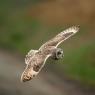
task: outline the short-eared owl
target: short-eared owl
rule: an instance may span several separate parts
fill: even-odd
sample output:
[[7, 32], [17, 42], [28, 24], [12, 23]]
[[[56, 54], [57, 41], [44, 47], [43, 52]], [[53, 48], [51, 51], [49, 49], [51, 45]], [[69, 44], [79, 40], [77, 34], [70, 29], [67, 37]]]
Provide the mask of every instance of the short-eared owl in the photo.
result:
[[22, 72], [21, 81], [24, 82], [28, 81], [30, 80], [36, 76], [42, 68], [44, 65], [47, 59], [48, 58], [50, 57], [56, 60], [62, 58], [63, 54], [63, 50], [59, 48], [57, 48], [59, 44], [63, 42], [63, 41], [67, 39], [79, 31], [79, 26], [73, 26], [69, 28], [64, 31], [63, 31], [50, 40], [48, 41], [44, 44], [37, 50], [30, 50], [28, 54], [27, 54], [25, 59], [26, 67], [23, 73]]

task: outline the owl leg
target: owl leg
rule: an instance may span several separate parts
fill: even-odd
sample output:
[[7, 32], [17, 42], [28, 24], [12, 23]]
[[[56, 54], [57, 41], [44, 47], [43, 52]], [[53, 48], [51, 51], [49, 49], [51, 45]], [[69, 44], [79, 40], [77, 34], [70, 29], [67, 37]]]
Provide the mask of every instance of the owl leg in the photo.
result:
[[63, 50], [60, 48], [56, 48], [56, 50], [54, 52], [51, 57], [53, 58], [51, 59], [58, 60], [60, 59], [63, 58], [64, 54], [63, 55]]

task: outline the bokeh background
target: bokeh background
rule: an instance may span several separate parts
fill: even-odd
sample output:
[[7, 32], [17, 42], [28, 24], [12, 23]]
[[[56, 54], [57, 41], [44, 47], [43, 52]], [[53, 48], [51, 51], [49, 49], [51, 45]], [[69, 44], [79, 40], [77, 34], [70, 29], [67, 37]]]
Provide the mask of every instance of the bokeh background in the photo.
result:
[[[0, 95], [95, 95], [95, 0], [0, 0]], [[74, 25], [80, 25], [80, 32], [79, 32], [68, 40], [67, 39], [64, 43], [59, 46], [64, 49], [64, 55], [65, 55], [63, 59], [56, 61], [50, 59], [48, 60], [47, 61], [45, 66], [36, 78], [29, 82], [23, 83], [20, 82], [20, 77], [25, 67], [24, 58], [27, 53], [30, 49], [38, 49], [42, 44], [50, 39], [63, 30], [71, 26]]]

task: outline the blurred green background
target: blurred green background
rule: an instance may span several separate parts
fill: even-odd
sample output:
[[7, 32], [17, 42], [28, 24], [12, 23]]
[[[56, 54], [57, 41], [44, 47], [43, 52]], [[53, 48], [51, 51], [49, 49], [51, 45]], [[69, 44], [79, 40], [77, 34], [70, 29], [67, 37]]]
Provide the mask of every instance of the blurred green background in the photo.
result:
[[[0, 55], [1, 59], [0, 64], [0, 77], [2, 85], [0, 87], [0, 95], [8, 95], [8, 94], [5, 93], [9, 93], [9, 95], [15, 95], [15, 93], [19, 95], [32, 95], [30, 94], [37, 95], [53, 95], [95, 95], [95, 41], [95, 1], [93, 0], [1, 0], [0, 3]], [[80, 25], [80, 32], [79, 32], [71, 38], [59, 46], [64, 49], [64, 55], [65, 55], [63, 59], [58, 61], [48, 60], [46, 65], [43, 69], [41, 73], [38, 78], [33, 80], [34, 82], [34, 87], [35, 91], [33, 93], [30, 89], [32, 88], [28, 85], [32, 85], [32, 83], [26, 84], [21, 84], [18, 77], [20, 77], [21, 73], [24, 69], [23, 67], [25, 66], [24, 61], [24, 57], [30, 49], [38, 49], [42, 44], [50, 39], [60, 32], [69, 27], [73, 25]], [[57, 88], [61, 90], [56, 91], [59, 92], [55, 94], [51, 91], [46, 89], [44, 89], [48, 84], [51, 89]], [[35, 85], [41, 85], [40, 78], [42, 78], [45, 83], [44, 82], [43, 85], [42, 90], [39, 90], [39, 88], [36, 88]], [[14, 70], [9, 68], [15, 68], [15, 73], [15, 77], [11, 74]], [[29, 90], [25, 93], [21, 93], [25, 90], [24, 89]], [[11, 89], [16, 88], [17, 86], [18, 88], [16, 91]], [[5, 84], [7, 80], [8, 86], [7, 88]], [[14, 87], [13, 86], [18, 83], [18, 85]], [[8, 89], [10, 85], [12, 88]], [[75, 89], [76, 85], [78, 90]], [[14, 77], [13, 80], [12, 79], [11, 81], [12, 77]], [[8, 75], [11, 75], [11, 76], [8, 77]], [[53, 84], [55, 86], [53, 87], [52, 87]], [[47, 80], [47, 84], [46, 83], [46, 79]], [[26, 85], [27, 85], [27, 89], [26, 89]], [[74, 94], [75, 92], [76, 90], [76, 94]], [[38, 92], [38, 94], [36, 93], [35, 92]]]

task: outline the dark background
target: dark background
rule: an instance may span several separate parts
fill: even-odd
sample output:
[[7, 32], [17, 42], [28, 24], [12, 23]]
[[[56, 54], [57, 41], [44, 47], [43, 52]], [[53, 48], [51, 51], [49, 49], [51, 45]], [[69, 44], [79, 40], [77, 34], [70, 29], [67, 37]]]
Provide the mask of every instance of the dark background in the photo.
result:
[[[0, 0], [0, 95], [95, 95], [95, 0]], [[42, 44], [50, 39], [60, 32], [69, 27], [73, 25], [80, 25], [80, 32], [79, 32], [71, 38], [59, 46], [64, 49], [64, 58], [58, 61], [48, 60], [47, 61], [45, 66], [36, 78], [29, 82], [23, 83], [20, 82], [20, 77], [25, 67], [24, 58], [27, 53], [30, 49], [38, 49]]]

